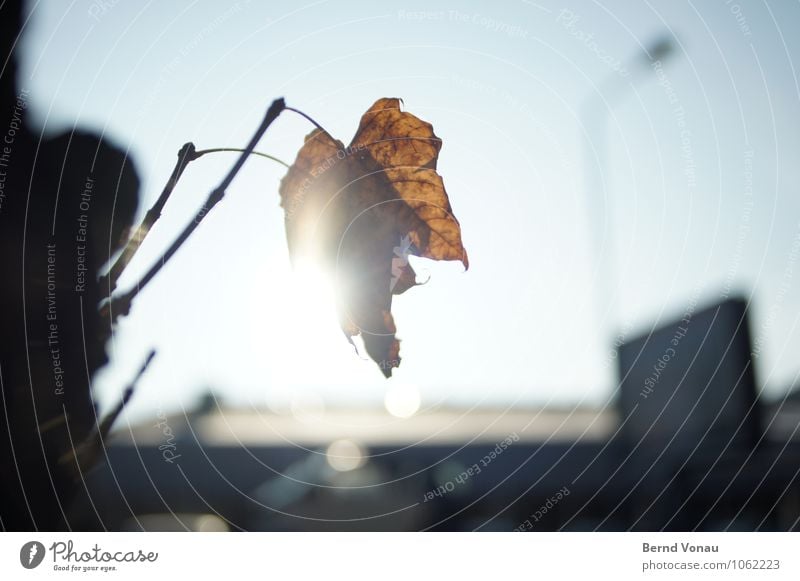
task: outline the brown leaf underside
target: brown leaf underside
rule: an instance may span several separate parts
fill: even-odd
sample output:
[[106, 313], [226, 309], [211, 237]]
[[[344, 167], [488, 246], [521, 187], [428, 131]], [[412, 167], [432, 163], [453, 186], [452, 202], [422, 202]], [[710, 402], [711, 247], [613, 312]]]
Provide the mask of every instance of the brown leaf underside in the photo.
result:
[[416, 284], [416, 276], [407, 259], [408, 254], [438, 260], [459, 260], [468, 268], [467, 254], [462, 244], [459, 224], [454, 216], [441, 178], [435, 169], [442, 143], [430, 124], [400, 110], [400, 100], [395, 98], [379, 99], [364, 115], [349, 147], [318, 129], [309, 134], [280, 186], [281, 204], [284, 209], [288, 247], [293, 260], [302, 255], [314, 256], [332, 270], [335, 276], [340, 324], [347, 338], [362, 334], [366, 350], [387, 378], [400, 363], [399, 344], [391, 311], [392, 295], [401, 293]]

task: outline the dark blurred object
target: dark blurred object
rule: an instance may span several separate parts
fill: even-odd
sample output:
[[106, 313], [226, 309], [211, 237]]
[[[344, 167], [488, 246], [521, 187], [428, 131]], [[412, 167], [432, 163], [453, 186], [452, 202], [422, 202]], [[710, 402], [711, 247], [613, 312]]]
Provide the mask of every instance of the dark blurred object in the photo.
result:
[[[624, 469], [632, 493], [627, 505], [635, 519], [635, 527], [647, 530], [670, 528], [685, 530], [700, 527], [708, 515], [696, 505], [705, 493], [721, 496], [725, 486], [737, 478], [756, 477], [760, 468], [755, 450], [762, 437], [761, 420], [752, 365], [746, 301], [731, 299], [698, 311], [695, 302], [690, 302], [681, 318], [622, 345], [619, 352], [621, 429], [620, 438], [626, 458]], [[739, 499], [741, 507], [747, 496]]]
[[726, 455], [737, 456], [751, 451], [761, 436], [760, 419], [752, 364], [746, 302], [742, 300], [729, 300], [697, 312], [690, 306], [680, 319], [622, 345], [619, 352], [620, 381], [619, 404], [625, 422], [621, 431], [629, 448], [639, 447], [641, 455], [663, 455], [704, 466], [708, 458], [718, 459]]
[[[0, 111], [2, 202], [0, 206], [0, 271], [4, 280], [0, 292], [0, 327], [4, 332], [0, 351], [0, 382], [2, 389], [0, 421], [0, 525], [5, 530], [48, 530], [72, 528], [65, 515], [76, 494], [86, 494], [81, 482], [85, 475], [72, 454], [98, 425], [90, 384], [96, 371], [107, 362], [105, 344], [112, 330], [100, 320], [97, 310], [104, 293], [97, 283], [98, 273], [124, 240], [137, 208], [139, 180], [128, 154], [102, 137], [77, 129], [52, 138], [40, 139], [41, 131], [30, 126], [28, 104], [37, 96], [17, 86], [15, 77], [22, 2], [5, 2], [0, 9], [3, 43], [10, 65], [3, 70]], [[97, 519], [89, 526], [100, 527]]]

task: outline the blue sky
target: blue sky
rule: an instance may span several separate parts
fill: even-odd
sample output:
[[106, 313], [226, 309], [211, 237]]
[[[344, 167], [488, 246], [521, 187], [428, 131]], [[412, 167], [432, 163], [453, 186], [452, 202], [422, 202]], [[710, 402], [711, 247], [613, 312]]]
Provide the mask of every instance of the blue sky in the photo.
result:
[[[111, 344], [112, 363], [97, 380], [98, 398], [107, 407], [152, 347], [160, 352], [130, 407], [133, 418], [189, 407], [209, 385], [230, 404], [281, 407], [295, 397], [321, 399], [330, 405], [380, 405], [388, 385], [420, 390], [424, 405], [605, 405], [614, 392], [615, 368], [609, 350], [618, 334], [630, 337], [682, 313], [694, 298], [705, 304], [737, 292], [753, 299], [752, 332], [760, 348], [755, 371], [767, 394], [779, 397], [800, 370], [798, 237], [800, 233], [800, 95], [796, 70], [800, 41], [792, 30], [800, 18], [798, 3], [674, 2], [320, 2], [295, 4], [250, 2], [87, 2], [34, 2], [19, 85], [28, 89], [34, 118], [49, 134], [79, 126], [106, 133], [133, 156], [143, 180], [142, 213], [158, 195], [184, 141], [203, 147], [243, 146], [276, 96], [307, 112], [341, 140], [350, 141], [362, 113], [379, 97], [403, 97], [407, 110], [432, 123], [443, 144], [439, 166], [470, 255], [471, 269], [417, 260], [414, 268], [431, 282], [396, 299], [394, 308], [404, 363], [388, 383], [371, 361], [357, 357], [341, 335], [322, 280], [291, 273], [277, 188], [284, 169], [254, 157], [192, 238], [137, 300]], [[176, 236], [235, 158], [221, 153], [192, 163], [120, 287], [131, 284]], [[310, 126], [299, 117], [284, 112], [258, 148], [291, 162]], [[649, 65], [644, 50], [665, 34], [675, 38], [675, 49], [660, 68]]]

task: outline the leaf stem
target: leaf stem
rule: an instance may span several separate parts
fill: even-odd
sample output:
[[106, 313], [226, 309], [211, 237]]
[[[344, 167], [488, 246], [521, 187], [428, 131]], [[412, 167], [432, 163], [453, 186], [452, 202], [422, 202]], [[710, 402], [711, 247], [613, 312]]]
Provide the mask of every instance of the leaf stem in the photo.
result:
[[[197, 158], [209, 153], [226, 152], [242, 152], [246, 150], [239, 148], [212, 148], [210, 149], [201, 150], [196, 152]], [[289, 169], [290, 165], [278, 158], [262, 152], [252, 150], [251, 155], [259, 156], [276, 162]]]
[[305, 113], [299, 110], [292, 107], [285, 107], [286, 111], [291, 111], [303, 117], [310, 122], [321, 131], [329, 135], [330, 135], [318, 122], [311, 117]]

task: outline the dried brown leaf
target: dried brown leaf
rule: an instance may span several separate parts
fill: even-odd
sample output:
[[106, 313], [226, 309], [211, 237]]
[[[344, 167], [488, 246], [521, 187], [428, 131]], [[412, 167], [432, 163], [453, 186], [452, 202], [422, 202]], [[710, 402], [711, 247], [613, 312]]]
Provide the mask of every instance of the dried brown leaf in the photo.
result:
[[392, 296], [404, 292], [416, 284], [416, 276], [408, 260], [409, 255], [439, 260], [459, 260], [468, 268], [468, 258], [462, 243], [460, 226], [452, 211], [442, 179], [436, 171], [436, 163], [442, 143], [430, 124], [409, 113], [401, 111], [399, 99], [385, 98], [379, 100], [363, 115], [355, 136], [348, 147], [318, 128], [309, 135], [280, 185], [281, 204], [284, 209], [288, 246], [293, 260], [302, 255], [311, 255], [326, 264], [335, 274], [340, 325], [347, 338], [361, 334], [368, 353], [388, 378], [400, 362], [399, 344], [391, 311]]

